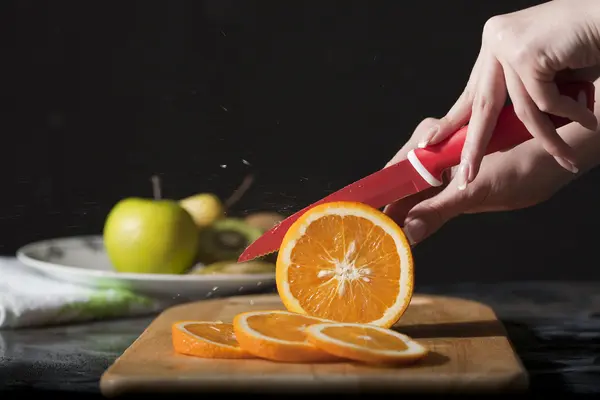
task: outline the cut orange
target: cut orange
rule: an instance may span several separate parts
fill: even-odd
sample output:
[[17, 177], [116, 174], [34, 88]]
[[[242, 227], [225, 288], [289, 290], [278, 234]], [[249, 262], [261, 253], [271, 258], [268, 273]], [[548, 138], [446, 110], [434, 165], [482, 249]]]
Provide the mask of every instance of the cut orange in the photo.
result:
[[172, 325], [172, 340], [174, 349], [177, 353], [199, 357], [208, 358], [226, 358], [231, 359], [252, 358], [252, 355], [241, 349], [235, 337], [232, 324], [217, 322], [191, 321], [181, 321]]
[[317, 348], [308, 342], [304, 330], [307, 326], [328, 322], [324, 320], [285, 311], [252, 311], [239, 314], [233, 320], [234, 332], [241, 347], [246, 351], [258, 357], [275, 361], [290, 362], [316, 362], [333, 360], [337, 358]]
[[413, 291], [413, 259], [409, 242], [400, 227], [381, 211], [360, 203], [350, 202], [334, 202], [319, 205], [307, 211], [291, 226], [284, 237], [279, 252], [276, 269], [276, 281], [279, 294], [284, 304], [289, 311], [340, 322], [367, 323], [388, 328], [398, 321], [410, 303]]
[[339, 357], [367, 363], [380, 364], [403, 364], [415, 362], [425, 356], [428, 352], [426, 348], [409, 337], [392, 330], [371, 325], [346, 323], [337, 324], [316, 324], [306, 328], [306, 333], [309, 341], [317, 347], [331, 354]]

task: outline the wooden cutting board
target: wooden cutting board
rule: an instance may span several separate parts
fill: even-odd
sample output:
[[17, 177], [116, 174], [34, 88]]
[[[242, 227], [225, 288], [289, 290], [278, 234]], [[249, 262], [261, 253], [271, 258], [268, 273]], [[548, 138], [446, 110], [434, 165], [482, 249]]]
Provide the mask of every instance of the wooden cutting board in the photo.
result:
[[527, 374], [513, 350], [504, 328], [490, 308], [482, 304], [462, 299], [424, 295], [415, 295], [409, 308], [395, 328], [426, 345], [431, 351], [430, 355], [413, 366], [392, 368], [370, 367], [353, 363], [307, 364], [289, 364], [258, 360], [212, 360], [180, 355], [173, 352], [171, 341], [171, 325], [178, 320], [217, 320], [229, 322], [241, 311], [284, 309], [277, 295], [257, 295], [196, 302], [170, 308], [157, 317], [131, 346], [103, 374], [100, 384], [102, 393], [109, 398], [123, 394], [167, 392], [312, 392], [332, 391], [337, 392], [365, 392], [372, 391], [424, 393], [519, 391], [526, 388], [528, 383]]

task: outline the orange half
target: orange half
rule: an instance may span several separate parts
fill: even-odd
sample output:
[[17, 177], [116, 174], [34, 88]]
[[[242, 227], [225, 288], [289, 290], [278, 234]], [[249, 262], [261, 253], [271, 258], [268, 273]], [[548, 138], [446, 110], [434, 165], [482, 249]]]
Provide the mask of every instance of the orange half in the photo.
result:
[[383, 212], [361, 203], [349, 202], [334, 202], [319, 205], [307, 211], [290, 227], [283, 239], [277, 260], [276, 279], [278, 292], [286, 308], [290, 311], [340, 322], [367, 323], [388, 328], [398, 321], [410, 303], [413, 291], [413, 260], [410, 245], [401, 228]]
[[316, 362], [332, 360], [336, 358], [312, 345], [307, 339], [304, 329], [309, 326], [326, 322], [322, 319], [310, 317], [285, 311], [252, 311], [239, 314], [233, 320], [234, 331], [237, 339], [243, 349], [257, 357], [275, 361], [304, 363], [302, 362]]
[[191, 321], [181, 321], [172, 325], [172, 340], [174, 351], [181, 354], [205, 358], [224, 358], [229, 359], [252, 358], [251, 354], [246, 352], [240, 348], [235, 336], [232, 324], [217, 322]]
[[309, 341], [317, 347], [329, 353], [339, 357], [367, 363], [380, 364], [405, 364], [414, 362], [424, 357], [429, 352], [426, 348], [409, 337], [392, 330], [375, 326], [360, 324], [341, 323], [339, 324], [316, 324], [306, 328], [306, 333]]

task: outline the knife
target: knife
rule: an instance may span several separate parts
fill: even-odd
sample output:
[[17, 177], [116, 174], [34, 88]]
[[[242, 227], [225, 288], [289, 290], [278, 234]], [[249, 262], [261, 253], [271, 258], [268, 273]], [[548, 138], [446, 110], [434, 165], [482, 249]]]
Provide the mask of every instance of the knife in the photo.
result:
[[[428, 147], [411, 150], [407, 155], [407, 159], [371, 174], [327, 196], [290, 216], [264, 234], [248, 246], [240, 256], [237, 262], [244, 262], [277, 251], [289, 227], [306, 211], [322, 203], [341, 201], [361, 202], [375, 208], [380, 208], [403, 198], [430, 188], [443, 185], [442, 173], [448, 168], [458, 165], [466, 136], [468, 124], [442, 142]], [[486, 151], [487, 154], [511, 148], [532, 138], [529, 132], [515, 114], [512, 105], [506, 105], [499, 115], [495, 129]], [[572, 82], [558, 84], [560, 93], [586, 105], [591, 111], [594, 106], [594, 84], [589, 82]], [[548, 115], [556, 128], [560, 127], [572, 122], [566, 118]]]

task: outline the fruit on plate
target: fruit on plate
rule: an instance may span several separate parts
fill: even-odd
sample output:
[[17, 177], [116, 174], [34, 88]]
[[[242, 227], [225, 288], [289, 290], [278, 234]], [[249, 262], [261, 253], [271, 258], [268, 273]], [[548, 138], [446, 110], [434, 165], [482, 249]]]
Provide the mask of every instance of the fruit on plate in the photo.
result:
[[424, 357], [429, 352], [425, 347], [405, 335], [389, 329], [363, 324], [341, 323], [334, 324], [330, 323], [311, 325], [305, 329], [308, 341], [320, 349], [342, 358], [373, 364], [406, 364], [414, 362]]
[[217, 220], [223, 218], [225, 214], [223, 205], [219, 197], [212, 193], [200, 193], [180, 200], [179, 203], [192, 217], [195, 223], [199, 228], [203, 228], [212, 224]]
[[265, 232], [272, 228], [279, 223], [285, 219], [285, 217], [278, 213], [274, 212], [257, 212], [248, 215], [244, 218], [245, 222], [250, 225], [258, 228]]
[[255, 356], [275, 361], [290, 362], [317, 362], [333, 360], [337, 358], [326, 352], [319, 349], [307, 341], [307, 337], [303, 330], [309, 325], [327, 322], [321, 319], [283, 311], [254, 311], [238, 314], [233, 321], [233, 326], [236, 338], [241, 347]]
[[236, 359], [253, 358], [252, 355], [241, 349], [235, 337], [232, 324], [220, 322], [200, 321], [181, 321], [172, 325], [172, 342], [175, 352], [181, 354], [195, 356], [205, 358], [217, 358]]
[[225, 218], [216, 221], [211, 225], [200, 230], [198, 246], [198, 260], [205, 264], [221, 261], [236, 260], [246, 247], [262, 235], [262, 230], [247, 224], [241, 219], [235, 218]]
[[206, 275], [225, 274], [252, 274], [275, 273], [275, 264], [257, 260], [253, 260], [248, 262], [240, 263], [236, 261], [222, 261], [213, 263], [206, 266], [202, 266], [191, 271], [192, 274]]
[[179, 205], [177, 201], [165, 199], [160, 199], [159, 190], [155, 190], [155, 198], [127, 198], [120, 201], [112, 208], [106, 219], [103, 231], [104, 245], [108, 256], [114, 268], [119, 272], [177, 274], [183, 273], [194, 264], [197, 252], [198, 230], [188, 212]]
[[339, 322], [365, 323], [388, 328], [398, 321], [409, 305], [413, 291], [413, 259], [409, 242], [400, 227], [381, 211], [361, 203], [349, 202], [333, 202], [319, 205], [307, 211], [290, 227], [283, 239], [277, 259], [276, 282], [279, 295], [288, 311]]

